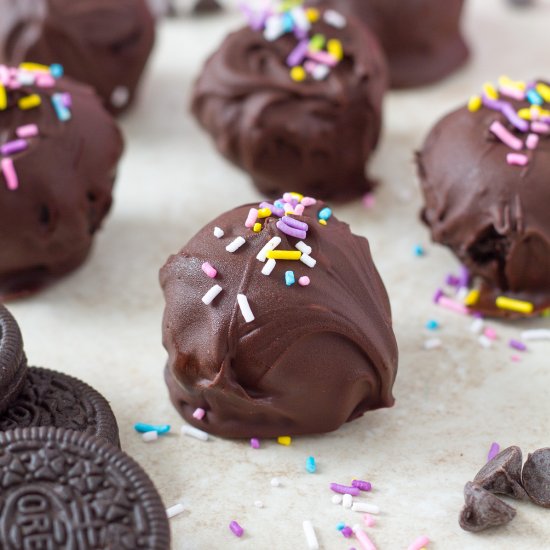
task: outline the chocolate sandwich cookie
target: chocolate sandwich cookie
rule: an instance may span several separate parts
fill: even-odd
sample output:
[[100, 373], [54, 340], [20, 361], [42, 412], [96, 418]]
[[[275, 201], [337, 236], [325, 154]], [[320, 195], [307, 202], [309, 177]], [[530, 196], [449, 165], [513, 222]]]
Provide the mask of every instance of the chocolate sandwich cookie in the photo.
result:
[[49, 369], [30, 367], [19, 395], [16, 399], [0, 417], [0, 431], [37, 426], [47, 426], [69, 429], [86, 433], [87, 435], [101, 437], [118, 447], [120, 446], [117, 422], [107, 400], [90, 386], [75, 378]]
[[0, 433], [0, 547], [4, 550], [19, 550], [26, 548], [141, 550], [168, 550], [170, 543], [169, 525], [164, 506], [152, 482], [143, 469], [130, 457], [104, 440], [79, 432], [55, 428], [33, 427]]
[[27, 366], [26, 358], [23, 349], [23, 343], [21, 334], [16, 321], [7, 309], [0, 305], [0, 414], [16, 399], [24, 383]]

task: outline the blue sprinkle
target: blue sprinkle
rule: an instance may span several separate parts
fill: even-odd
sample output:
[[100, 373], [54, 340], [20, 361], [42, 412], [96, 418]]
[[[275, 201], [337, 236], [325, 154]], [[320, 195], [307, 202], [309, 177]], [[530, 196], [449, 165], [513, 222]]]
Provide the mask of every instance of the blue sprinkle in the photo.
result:
[[315, 473], [316, 471], [316, 464], [315, 459], [313, 456], [309, 456], [306, 461], [306, 470], [310, 473]]
[[274, 202], [274, 206], [278, 208], [282, 209], [284, 208], [284, 204], [279, 200], [278, 200]]
[[294, 22], [292, 16], [288, 13], [284, 13], [283, 16], [283, 25], [284, 31], [288, 33], [292, 31], [294, 27]]
[[423, 246], [419, 244], [416, 244], [413, 249], [413, 253], [416, 257], [420, 257], [425, 256], [425, 250]]
[[530, 104], [534, 104], [540, 106], [544, 104], [544, 100], [543, 99], [535, 89], [531, 89], [527, 91], [526, 96]]
[[64, 69], [62, 65], [57, 63], [50, 65], [50, 72], [53, 77], [57, 79], [61, 78], [64, 74]]
[[432, 319], [428, 321], [425, 326], [428, 330], [435, 330], [439, 328], [439, 326], [440, 326], [438, 321]]
[[318, 214], [318, 218], [327, 221], [332, 215], [332, 210], [328, 207], [324, 207]]
[[295, 282], [295, 276], [293, 271], [286, 271], [285, 274], [285, 281], [287, 286], [292, 286]]
[[63, 102], [63, 98], [61, 94], [52, 94], [51, 101], [57, 116], [60, 121], [65, 122], [71, 119], [71, 114], [70, 110], [66, 107]]
[[343, 522], [339, 522], [336, 527], [338, 531], [342, 531], [345, 527], [345, 523]]
[[164, 425], [152, 425], [144, 423], [136, 423], [133, 428], [139, 433], [144, 433], [152, 431], [156, 431], [160, 435], [166, 434], [171, 430], [171, 426], [166, 424]]

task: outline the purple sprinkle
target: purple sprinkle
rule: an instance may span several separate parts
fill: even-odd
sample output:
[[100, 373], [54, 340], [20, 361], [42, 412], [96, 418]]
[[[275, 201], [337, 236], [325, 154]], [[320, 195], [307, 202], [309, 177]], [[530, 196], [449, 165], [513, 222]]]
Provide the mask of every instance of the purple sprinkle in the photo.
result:
[[62, 103], [65, 107], [70, 109], [72, 106], [72, 97], [70, 93], [66, 93], [66, 92], [60, 94]]
[[250, 444], [253, 449], [259, 449], [260, 447], [260, 443], [259, 439], [255, 438], [251, 438], [250, 440]]
[[229, 527], [231, 531], [236, 535], [234, 536], [240, 537], [243, 535], [244, 531], [242, 527], [234, 520], [230, 522]]
[[457, 287], [459, 286], [459, 283], [460, 281], [458, 277], [452, 274], [448, 274], [445, 280], [446, 284], [450, 286]]
[[280, 220], [275, 224], [279, 230], [287, 235], [300, 239], [305, 239], [307, 235], [305, 231], [303, 231], [293, 228]]
[[500, 446], [497, 442], [493, 442], [490, 448], [487, 459], [488, 462], [492, 460], [500, 451]]
[[527, 350], [527, 346], [522, 342], [518, 340], [512, 339], [508, 342], [510, 347], [519, 351], [525, 351]]
[[469, 286], [470, 278], [470, 272], [465, 266], [461, 265], [460, 270], [458, 278], [458, 286], [461, 288], [467, 287]]
[[292, 51], [287, 58], [287, 66], [293, 67], [299, 65], [303, 60], [308, 49], [309, 44], [309, 40], [301, 40], [297, 45]]
[[334, 492], [341, 494], [349, 494], [353, 496], [358, 496], [360, 495], [360, 491], [358, 488], [354, 487], [345, 486], [340, 484], [335, 483], [331, 483], [330, 485], [330, 489]]
[[358, 488], [362, 491], [363, 491], [367, 492], [372, 490], [372, 485], [370, 482], [361, 480], [355, 480], [355, 478], [352, 482], [352, 486]]
[[279, 217], [281, 217], [285, 215], [284, 209], [277, 207], [270, 203], [264, 201], [264, 202], [260, 203], [260, 208], [269, 208], [273, 214]]
[[345, 538], [349, 538], [353, 535], [353, 531], [351, 527], [347, 526], [345, 526], [341, 531], [341, 532]]
[[444, 296], [442, 289], [437, 289], [433, 297], [433, 302], [436, 304], [438, 304], [439, 300]]
[[501, 100], [497, 100], [488, 98], [485, 94], [482, 98], [483, 105], [489, 108], [490, 109], [495, 110], [501, 112], [507, 103], [509, 106], [509, 103]]
[[6, 143], [0, 147], [0, 153], [3, 155], [9, 155], [20, 152], [26, 149], [28, 145], [27, 141], [23, 139], [17, 139], [19, 140], [14, 140]]
[[282, 218], [282, 222], [289, 226], [299, 230], [305, 231], [307, 232], [309, 228], [307, 223], [305, 223], [290, 217], [291, 216], [285, 216]]
[[509, 122], [519, 130], [526, 133], [529, 129], [529, 122], [520, 118], [517, 114], [513, 107], [507, 102], [502, 109], [502, 114], [507, 118]]

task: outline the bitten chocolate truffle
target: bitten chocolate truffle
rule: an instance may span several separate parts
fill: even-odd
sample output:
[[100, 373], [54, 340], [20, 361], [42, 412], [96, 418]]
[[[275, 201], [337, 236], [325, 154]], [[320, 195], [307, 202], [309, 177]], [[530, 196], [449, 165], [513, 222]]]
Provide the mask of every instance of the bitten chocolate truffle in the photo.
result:
[[0, 64], [17, 65], [25, 60], [46, 64], [61, 64], [68, 76], [93, 86], [102, 99], [107, 109], [114, 113], [122, 112], [132, 103], [140, 79], [154, 43], [154, 20], [144, 0], [0, 0]]
[[397, 369], [397, 351], [387, 293], [373, 262], [367, 239], [352, 234], [348, 225], [336, 219], [324, 203], [289, 192], [273, 204], [245, 205], [225, 213], [207, 225], [177, 254], [170, 257], [159, 274], [166, 302], [163, 324], [163, 343], [169, 354], [165, 375], [172, 403], [187, 421], [205, 431], [231, 438], [268, 437], [329, 432], [371, 410], [393, 405], [392, 389]]
[[280, 12], [248, 10], [250, 26], [230, 34], [207, 62], [195, 85], [191, 110], [199, 122], [212, 136], [218, 149], [225, 157], [248, 173], [259, 190], [267, 196], [277, 197], [290, 187], [300, 192], [324, 198], [343, 200], [362, 195], [373, 186], [366, 174], [366, 164], [379, 139], [382, 120], [381, 112], [383, 95], [387, 85], [387, 68], [379, 46], [373, 35], [359, 22], [336, 13], [296, 6], [289, 11], [281, 2], [273, 2], [273, 8], [279, 7]]
[[4, 298], [31, 292], [80, 265], [88, 255], [94, 235], [111, 206], [111, 195], [117, 164], [122, 151], [122, 137], [116, 125], [92, 89], [65, 78], [57, 79], [49, 72], [33, 65], [25, 65], [20, 70], [0, 66], [0, 293]]
[[550, 198], [550, 86], [541, 81], [518, 82], [502, 77], [498, 86], [486, 84], [482, 95], [472, 97], [468, 104], [449, 114], [436, 124], [428, 136], [418, 156], [418, 170], [425, 201], [422, 218], [431, 230], [433, 240], [449, 247], [464, 265], [471, 278], [467, 304], [470, 309], [491, 316], [513, 317], [535, 315], [550, 307], [550, 217], [547, 212]]
[[468, 59], [468, 49], [460, 31], [460, 22], [464, 0], [312, 0], [311, 4], [332, 7], [347, 15], [354, 15], [369, 26], [378, 38], [388, 59], [391, 88], [409, 88], [433, 83], [445, 77], [460, 67]]

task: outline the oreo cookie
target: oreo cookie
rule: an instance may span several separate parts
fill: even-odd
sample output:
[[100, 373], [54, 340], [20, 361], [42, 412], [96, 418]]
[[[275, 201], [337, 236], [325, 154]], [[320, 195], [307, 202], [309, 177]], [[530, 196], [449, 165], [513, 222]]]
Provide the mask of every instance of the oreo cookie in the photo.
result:
[[20, 550], [24, 548], [49, 548], [59, 550], [87, 549], [138, 550], [168, 550], [170, 545], [170, 532], [165, 508], [152, 482], [140, 466], [127, 455], [103, 439], [70, 430], [41, 427], [32, 427], [0, 433], [0, 547], [4, 550]]
[[64, 428], [82, 432], [86, 434], [106, 439], [115, 446], [120, 446], [117, 422], [107, 400], [94, 389], [78, 379], [49, 369], [29, 367], [21, 390], [15, 401], [0, 416], [0, 430], [4, 431], [19, 428], [38, 426]]
[[27, 366], [26, 359], [23, 349], [23, 343], [21, 334], [17, 323], [11, 314], [5, 307], [0, 305], [0, 413], [6, 410], [9, 405], [15, 400], [21, 389], [24, 383]]

